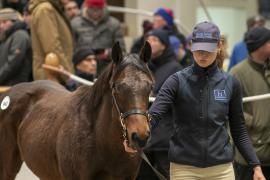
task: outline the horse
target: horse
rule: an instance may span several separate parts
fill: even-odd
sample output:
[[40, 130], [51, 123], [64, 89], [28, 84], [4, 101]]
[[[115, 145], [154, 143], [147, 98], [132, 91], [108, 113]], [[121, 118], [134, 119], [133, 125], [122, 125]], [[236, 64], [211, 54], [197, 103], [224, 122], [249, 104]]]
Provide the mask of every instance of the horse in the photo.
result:
[[[151, 46], [146, 42], [142, 49], [140, 54], [130, 54], [124, 55], [118, 42], [112, 47], [111, 56], [112, 62], [98, 79], [92, 87], [82, 86], [74, 92], [67, 91], [63, 86], [48, 80], [43, 80], [19, 84], [14, 86], [0, 96], [1, 107], [0, 112], [0, 180], [13, 180], [24, 161], [32, 172], [42, 180], [131, 180], [135, 179], [141, 162], [140, 153], [150, 135], [148, 110], [149, 97], [153, 83], [153, 78], [146, 64], [151, 56]], [[128, 146], [138, 152], [130, 153], [125, 150], [123, 142], [127, 141]]]

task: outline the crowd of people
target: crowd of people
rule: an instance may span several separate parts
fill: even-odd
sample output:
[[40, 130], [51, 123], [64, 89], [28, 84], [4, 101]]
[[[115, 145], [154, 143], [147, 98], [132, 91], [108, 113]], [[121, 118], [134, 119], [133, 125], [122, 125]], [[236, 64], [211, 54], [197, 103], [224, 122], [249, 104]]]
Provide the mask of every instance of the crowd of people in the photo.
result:
[[[147, 156], [155, 168], [168, 179], [183, 180], [191, 179], [250, 180], [261, 180], [270, 179], [270, 122], [269, 99], [261, 100], [242, 104], [242, 97], [251, 96], [270, 93], [270, 30], [265, 27], [266, 20], [261, 16], [254, 16], [247, 19], [247, 30], [242, 40], [235, 45], [230, 57], [226, 51], [227, 45], [226, 37], [221, 34], [219, 27], [210, 22], [202, 22], [196, 25], [191, 33], [186, 36], [179, 31], [174, 21], [174, 14], [171, 9], [162, 7], [155, 10], [153, 20], [145, 20], [142, 25], [143, 31], [142, 35], [135, 39], [130, 50], [126, 49], [123, 30], [120, 21], [110, 15], [105, 0], [4, 0], [0, 3], [0, 86], [12, 86], [22, 82], [46, 79], [58, 82], [71, 91], [76, 90], [80, 84], [59, 73], [53, 73], [42, 67], [49, 55], [53, 54], [58, 61], [58, 68], [66, 70], [87, 80], [94, 81], [102, 72], [110, 62], [110, 50], [114, 43], [119, 42], [123, 50], [127, 53], [139, 53], [145, 41], [149, 41], [152, 51], [152, 56], [148, 66], [153, 75], [155, 82], [152, 93], [157, 100], [148, 108], [152, 116], [151, 127], [151, 138], [144, 150]], [[159, 179], [147, 164], [143, 161], [136, 180], [154, 180]], [[224, 70], [223, 63], [225, 58], [230, 58], [228, 68]]]

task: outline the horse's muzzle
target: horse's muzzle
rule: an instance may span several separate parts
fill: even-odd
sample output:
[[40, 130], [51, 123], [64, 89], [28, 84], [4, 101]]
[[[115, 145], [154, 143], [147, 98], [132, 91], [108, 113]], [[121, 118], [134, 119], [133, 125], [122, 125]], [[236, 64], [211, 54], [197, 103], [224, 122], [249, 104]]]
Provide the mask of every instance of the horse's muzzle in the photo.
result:
[[132, 133], [131, 136], [131, 138], [133, 142], [137, 147], [142, 148], [145, 146], [149, 137], [150, 136], [148, 136], [143, 139], [139, 137], [137, 133]]

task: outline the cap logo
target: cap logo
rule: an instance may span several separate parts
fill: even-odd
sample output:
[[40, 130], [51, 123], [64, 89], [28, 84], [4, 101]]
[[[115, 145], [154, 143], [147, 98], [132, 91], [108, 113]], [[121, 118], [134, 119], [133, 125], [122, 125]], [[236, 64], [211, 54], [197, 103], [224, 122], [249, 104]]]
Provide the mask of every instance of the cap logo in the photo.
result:
[[211, 39], [212, 37], [212, 33], [210, 32], [199, 32], [195, 34], [195, 38], [198, 39]]
[[217, 34], [218, 33], [208, 32], [198, 32], [196, 33], [195, 34], [195, 39], [218, 39]]

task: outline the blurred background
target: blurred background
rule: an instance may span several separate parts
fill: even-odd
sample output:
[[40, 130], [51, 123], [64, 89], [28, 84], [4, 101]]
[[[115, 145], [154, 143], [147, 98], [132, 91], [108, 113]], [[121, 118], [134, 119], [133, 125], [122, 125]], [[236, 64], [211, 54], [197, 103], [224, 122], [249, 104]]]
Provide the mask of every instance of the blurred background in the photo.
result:
[[[171, 1], [163, 0], [108, 0], [108, 5], [137, 9], [138, 13], [136, 14], [131, 11], [128, 13], [111, 13], [111, 15], [117, 17], [122, 22], [125, 29], [127, 46], [129, 46], [132, 39], [139, 36], [142, 32], [141, 23], [146, 19], [152, 20], [151, 14], [159, 7], [164, 7], [172, 9], [179, 29], [186, 37], [191, 31], [195, 24], [204, 20], [213, 22], [219, 26], [223, 34], [227, 37], [229, 46], [228, 47], [229, 53], [231, 52], [233, 44], [241, 40], [246, 30], [246, 21], [249, 17], [260, 14], [264, 16], [267, 20], [266, 27], [270, 26], [269, 20], [270, 18], [270, 0], [169, 0]], [[149, 13], [149, 16], [145, 15]]]

